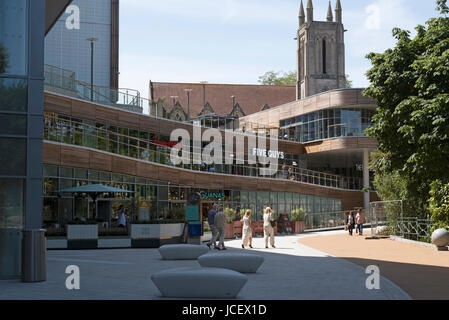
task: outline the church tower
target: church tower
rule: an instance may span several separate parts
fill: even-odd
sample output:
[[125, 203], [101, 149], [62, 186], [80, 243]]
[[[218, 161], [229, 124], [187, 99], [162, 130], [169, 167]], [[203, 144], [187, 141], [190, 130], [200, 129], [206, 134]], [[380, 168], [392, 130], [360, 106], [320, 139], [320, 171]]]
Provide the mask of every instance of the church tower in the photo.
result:
[[306, 14], [304, 13], [303, 0], [301, 0], [299, 15], [299, 29], [297, 35], [297, 40], [298, 44], [297, 51], [297, 100], [326, 91], [346, 87], [345, 66], [344, 29], [342, 22], [342, 10], [340, 0], [336, 0], [335, 21], [332, 12], [332, 8], [330, 0], [327, 13], [326, 21], [314, 21], [313, 5], [312, 0], [307, 0]]

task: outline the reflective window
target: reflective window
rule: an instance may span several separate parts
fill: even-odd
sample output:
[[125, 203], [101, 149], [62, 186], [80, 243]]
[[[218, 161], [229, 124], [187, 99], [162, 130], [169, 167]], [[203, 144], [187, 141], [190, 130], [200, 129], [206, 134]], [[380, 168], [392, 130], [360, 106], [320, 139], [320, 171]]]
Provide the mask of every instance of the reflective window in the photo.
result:
[[0, 179], [0, 227], [15, 228], [19, 228], [23, 227], [25, 202], [24, 197], [24, 186], [25, 182], [24, 179]]
[[6, 138], [0, 137], [0, 175], [17, 176], [26, 176], [26, 139], [18, 138]]
[[7, 111], [19, 111], [23, 112], [27, 111], [27, 96], [28, 89], [26, 80], [14, 79], [0, 78], [0, 110]]
[[27, 133], [27, 119], [26, 115], [22, 115], [4, 114], [0, 113], [0, 134], [11, 135], [26, 135]]
[[[357, 109], [355, 108], [351, 109], [334, 109], [322, 110], [280, 121], [281, 135], [284, 139], [288, 139], [295, 140], [302, 143], [307, 142], [337, 137], [358, 136], [364, 136], [363, 130], [371, 126], [371, 119], [375, 112], [374, 110]], [[292, 127], [287, 128], [287, 124], [292, 124]]]
[[0, 74], [4, 74], [25, 75], [27, 72], [27, 58], [28, 54], [27, 49], [27, 0], [0, 0]]

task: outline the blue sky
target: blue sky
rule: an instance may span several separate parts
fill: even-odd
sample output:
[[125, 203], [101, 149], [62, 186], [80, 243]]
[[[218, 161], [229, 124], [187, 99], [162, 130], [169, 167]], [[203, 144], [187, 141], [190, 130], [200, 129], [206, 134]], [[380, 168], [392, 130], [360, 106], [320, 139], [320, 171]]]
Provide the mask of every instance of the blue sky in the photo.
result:
[[[148, 84], [150, 79], [157, 82], [194, 82], [207, 81], [211, 83], [257, 84], [258, 77], [268, 71], [284, 71], [296, 70], [296, 43], [293, 39], [298, 28], [298, 13], [300, 0], [120, 0], [120, 87], [133, 88], [139, 90], [144, 97], [148, 97]], [[364, 56], [371, 51], [380, 52], [395, 45], [391, 33], [392, 28], [399, 27], [413, 31], [416, 25], [423, 24], [431, 17], [437, 16], [435, 0], [341, 0], [343, 11], [343, 21], [345, 28], [346, 72], [356, 87], [364, 87], [369, 84], [364, 74], [370, 67], [369, 61]], [[328, 0], [313, 0], [314, 10], [314, 20], [325, 21], [327, 12]], [[336, 0], [330, 1], [334, 10]], [[308, 0], [303, 0], [305, 6]]]

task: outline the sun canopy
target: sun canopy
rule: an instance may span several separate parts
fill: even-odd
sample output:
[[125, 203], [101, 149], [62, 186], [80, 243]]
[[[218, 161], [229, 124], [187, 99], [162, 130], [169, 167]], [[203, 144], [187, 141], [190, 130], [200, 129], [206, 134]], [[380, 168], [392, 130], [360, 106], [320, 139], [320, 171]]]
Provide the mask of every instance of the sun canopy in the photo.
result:
[[77, 187], [60, 190], [56, 191], [58, 193], [133, 193], [133, 191], [130, 191], [113, 187], [108, 186], [100, 184], [87, 184], [89, 185], [85, 185]]

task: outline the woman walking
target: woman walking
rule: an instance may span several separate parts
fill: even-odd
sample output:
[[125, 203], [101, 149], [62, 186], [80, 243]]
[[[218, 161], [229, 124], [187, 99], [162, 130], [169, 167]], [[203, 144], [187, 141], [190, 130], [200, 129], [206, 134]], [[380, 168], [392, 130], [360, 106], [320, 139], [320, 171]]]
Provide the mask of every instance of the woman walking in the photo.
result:
[[355, 221], [357, 225], [357, 228], [359, 235], [363, 235], [363, 225], [366, 221], [365, 217], [361, 210], [362, 209], [359, 209], [355, 217]]
[[274, 241], [274, 229], [272, 225], [272, 221], [273, 223], [274, 221], [270, 207], [267, 207], [263, 216], [264, 225], [263, 223], [264, 231], [265, 247], [268, 248], [268, 238], [270, 238], [270, 243], [273, 248], [275, 248]]
[[242, 244], [242, 248], [245, 249], [245, 246], [249, 245], [250, 248], [252, 248], [252, 238], [251, 219], [251, 212], [250, 210], [246, 210], [245, 214], [241, 221], [243, 221], [242, 234], [242, 240], [243, 240]]
[[350, 211], [346, 221], [347, 226], [349, 231], [349, 235], [353, 236], [353, 230], [355, 226], [355, 219], [352, 211]]

